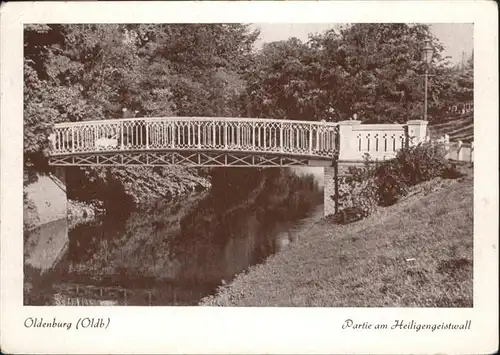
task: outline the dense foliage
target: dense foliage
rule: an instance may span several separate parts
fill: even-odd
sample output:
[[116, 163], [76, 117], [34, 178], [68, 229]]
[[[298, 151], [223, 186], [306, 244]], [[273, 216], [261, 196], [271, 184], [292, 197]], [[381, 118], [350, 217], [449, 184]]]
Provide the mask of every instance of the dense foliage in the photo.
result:
[[[123, 107], [139, 116], [196, 115], [204, 116], [223, 115], [236, 115], [234, 99], [242, 85], [239, 74], [245, 67], [257, 33], [249, 30], [247, 25], [234, 24], [179, 25], [30, 25], [25, 28], [25, 55], [24, 59], [25, 81], [24, 112], [25, 132], [25, 171], [45, 169], [48, 144], [47, 137], [53, 122], [120, 118]], [[107, 175], [101, 172], [100, 177]]]
[[365, 157], [365, 163], [363, 167], [350, 167], [347, 175], [339, 181], [339, 199], [340, 211], [333, 219], [338, 222], [344, 223], [366, 217], [372, 213], [377, 206], [386, 206], [394, 204], [408, 193], [410, 187], [438, 177], [455, 178], [462, 176], [450, 163], [446, 157], [446, 153], [442, 145], [431, 143], [421, 143], [414, 146], [405, 147], [399, 151], [394, 159], [382, 162], [372, 162], [368, 156]]
[[[237, 116], [237, 97], [242, 87], [240, 72], [246, 68], [254, 41], [259, 33], [250, 31], [247, 25], [232, 24], [162, 25], [90, 24], [86, 25], [30, 25], [25, 27], [24, 55], [24, 158], [25, 184], [31, 183], [38, 173], [47, 173], [48, 136], [55, 122], [122, 118], [124, 108], [138, 116], [194, 115], [205, 116]], [[111, 191], [128, 194], [133, 202], [143, 202], [153, 196], [173, 196], [207, 184], [199, 179], [196, 171], [177, 168], [78, 168], [69, 172], [68, 179], [75, 181], [70, 193], [85, 199], [96, 197], [84, 195], [90, 185], [93, 191]]]
[[450, 67], [448, 61], [442, 54], [443, 46], [431, 33], [429, 26], [420, 24], [356, 24], [312, 36], [306, 44], [295, 38], [268, 44], [257, 54], [246, 76], [247, 86], [241, 100], [248, 115], [265, 117], [310, 120], [344, 120], [356, 114], [363, 122], [405, 122], [410, 119], [422, 117], [423, 88], [425, 67], [421, 59], [421, 52], [425, 39], [430, 39], [434, 52], [431, 66], [429, 70], [430, 77], [429, 92], [429, 119], [434, 120], [442, 116], [449, 105], [464, 101], [472, 101], [473, 60], [469, 60], [465, 71]]

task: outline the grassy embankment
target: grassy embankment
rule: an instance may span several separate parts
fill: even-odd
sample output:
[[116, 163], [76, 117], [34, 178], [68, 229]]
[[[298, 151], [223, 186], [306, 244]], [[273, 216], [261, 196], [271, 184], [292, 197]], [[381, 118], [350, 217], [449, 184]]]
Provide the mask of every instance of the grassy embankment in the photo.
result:
[[315, 225], [301, 239], [300, 243], [292, 244], [290, 248], [269, 258], [264, 264], [253, 267], [246, 273], [240, 275], [230, 284], [219, 289], [217, 295], [203, 299], [200, 305], [241, 306], [276, 306], [387, 307], [473, 307], [473, 184], [472, 171], [458, 180], [446, 180], [438, 179], [416, 186], [418, 192], [390, 207], [382, 208], [366, 219], [347, 225], [337, 225], [324, 221]]

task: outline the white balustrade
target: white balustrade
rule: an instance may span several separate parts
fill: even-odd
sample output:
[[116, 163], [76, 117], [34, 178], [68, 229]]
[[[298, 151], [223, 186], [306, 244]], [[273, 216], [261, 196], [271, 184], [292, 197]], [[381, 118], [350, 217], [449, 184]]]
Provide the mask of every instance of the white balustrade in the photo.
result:
[[336, 123], [245, 118], [172, 117], [161, 118], [138, 118], [96, 121], [86, 121], [56, 124], [51, 139], [53, 156], [61, 156], [74, 154], [104, 152], [170, 151], [235, 152], [317, 158], [330, 161], [337, 152], [341, 161], [362, 161], [364, 154], [369, 154], [371, 159], [378, 160], [392, 159], [403, 146], [426, 141], [427, 122], [418, 120], [410, 121], [405, 124], [366, 124], [353, 120]]
[[340, 152], [339, 159], [345, 161], [361, 161], [366, 153], [374, 160], [384, 160], [394, 158], [398, 151], [407, 144], [413, 144], [425, 140], [427, 122], [423, 121], [410, 121], [406, 124], [363, 124], [359, 121], [340, 121], [339, 128]]
[[357, 150], [362, 154], [369, 154], [372, 159], [388, 159], [394, 157], [398, 150], [402, 149], [405, 145], [406, 141], [405, 125], [393, 124], [378, 124], [376, 125], [360, 125], [354, 130], [357, 134], [356, 136]]
[[331, 157], [336, 149], [336, 124], [323, 122], [236, 118], [167, 117], [163, 118], [140, 118], [64, 123], [57, 123], [54, 128], [52, 156], [80, 153], [153, 150], [168, 150], [256, 152], [315, 157]]

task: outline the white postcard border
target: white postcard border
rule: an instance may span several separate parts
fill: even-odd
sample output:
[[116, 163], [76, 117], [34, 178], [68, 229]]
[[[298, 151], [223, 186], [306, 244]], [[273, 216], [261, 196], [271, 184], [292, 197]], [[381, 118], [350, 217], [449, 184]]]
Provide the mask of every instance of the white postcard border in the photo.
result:
[[[270, 353], [400, 353], [489, 353], [498, 345], [498, 142], [498, 23], [496, 3], [471, 1], [455, 2], [366, 1], [358, 2], [276, 2], [140, 2], [8, 3], [2, 5], [1, 12], [1, 273], [0, 344], [5, 352], [62, 354], [67, 353], [245, 353], [249, 354]], [[475, 168], [474, 305], [474, 309], [396, 308], [232, 308], [182, 307], [23, 307], [22, 222], [22, 149], [23, 23], [106, 23], [208, 22], [295, 23], [375, 22], [474, 23], [475, 87]], [[396, 319], [426, 323], [433, 322], [464, 322], [472, 319], [472, 329], [468, 331], [382, 331], [341, 330], [341, 324], [348, 318], [361, 322], [393, 324]], [[108, 329], [65, 330], [61, 329], [27, 329], [23, 324], [28, 317], [71, 321], [75, 323], [81, 317], [111, 319]]]

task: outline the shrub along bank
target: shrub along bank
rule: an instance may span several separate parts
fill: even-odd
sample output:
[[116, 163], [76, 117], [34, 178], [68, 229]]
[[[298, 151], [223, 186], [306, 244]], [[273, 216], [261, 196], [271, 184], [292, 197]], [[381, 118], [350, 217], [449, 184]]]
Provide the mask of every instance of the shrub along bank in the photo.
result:
[[397, 154], [395, 159], [382, 162], [373, 162], [367, 154], [365, 158], [364, 167], [350, 167], [347, 175], [341, 178], [339, 184], [339, 198], [340, 212], [330, 217], [333, 222], [344, 224], [370, 216], [379, 206], [391, 206], [407, 195], [411, 187], [438, 177], [456, 178], [462, 175], [446, 158], [446, 152], [442, 145], [431, 143], [422, 143], [417, 145], [403, 148]]

